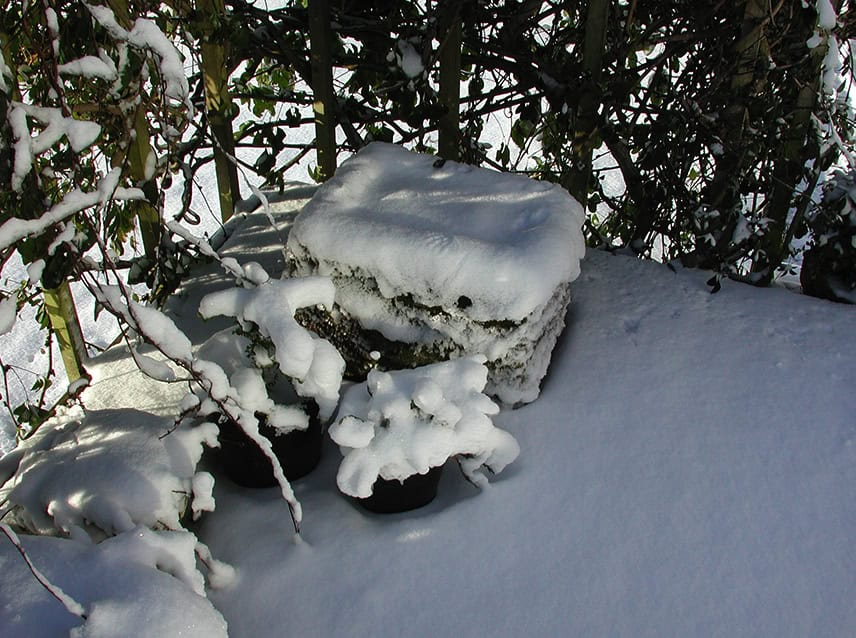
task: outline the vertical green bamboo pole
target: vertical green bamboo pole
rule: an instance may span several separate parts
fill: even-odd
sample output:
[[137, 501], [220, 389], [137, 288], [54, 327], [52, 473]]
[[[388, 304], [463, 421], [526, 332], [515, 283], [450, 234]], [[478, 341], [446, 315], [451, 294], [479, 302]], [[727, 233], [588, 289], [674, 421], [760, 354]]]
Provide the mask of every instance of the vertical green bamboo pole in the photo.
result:
[[314, 104], [318, 174], [320, 181], [325, 181], [334, 175], [336, 168], [335, 116], [335, 96], [333, 90], [330, 15], [328, 0], [309, 0], [309, 15], [311, 75], [311, 82], [314, 95]]
[[606, 41], [610, 0], [589, 0], [586, 17], [585, 36], [583, 46], [583, 69], [589, 81], [580, 98], [575, 120], [573, 146], [573, 166], [563, 180], [564, 185], [575, 198], [585, 206], [587, 202], [592, 171], [592, 156], [596, 141], [598, 109], [600, 103], [599, 86], [602, 74], [603, 59]]
[[240, 197], [237, 167], [233, 160], [235, 151], [232, 123], [232, 102], [228, 87], [229, 72], [227, 68], [228, 50], [221, 36], [215, 35], [214, 28], [225, 13], [224, 0], [196, 0], [196, 8], [203, 15], [207, 15], [210, 22], [203, 36], [200, 48], [204, 83], [206, 112], [210, 131], [215, 141], [213, 151], [218, 188], [221, 217], [224, 222], [233, 215], [236, 201]]
[[[145, 111], [139, 107], [136, 113], [134, 125], [135, 134], [129, 149], [129, 174], [134, 183], [141, 184], [151, 179], [149, 163], [155, 161], [154, 152], [149, 143], [149, 130]], [[162, 227], [159, 211], [149, 202], [141, 200], [129, 202], [128, 206], [137, 214], [145, 253], [151, 260], [155, 260], [160, 243]]]
[[57, 339], [69, 383], [73, 383], [87, 375], [84, 368], [84, 364], [87, 359], [86, 348], [75, 307], [74, 302], [68, 282], [64, 281], [58, 288], [43, 291], [46, 308], [51, 326]]
[[438, 149], [440, 157], [451, 160], [460, 160], [460, 81], [461, 65], [462, 21], [459, 2], [449, 3], [448, 30], [441, 46], [439, 57], [439, 103], [445, 110], [438, 123], [439, 138]]
[[[154, 161], [153, 152], [150, 142], [149, 130], [145, 112], [142, 108], [138, 108], [134, 120], [134, 134], [128, 150], [129, 168], [129, 175], [134, 182], [140, 184], [151, 179], [150, 170], [150, 162]], [[144, 201], [135, 201], [128, 204], [130, 208], [138, 217], [145, 254], [150, 260], [155, 260], [160, 243], [162, 227], [159, 211], [149, 203]], [[131, 16], [128, 7], [127, 0], [108, 0], [108, 4], [122, 27], [131, 28]]]

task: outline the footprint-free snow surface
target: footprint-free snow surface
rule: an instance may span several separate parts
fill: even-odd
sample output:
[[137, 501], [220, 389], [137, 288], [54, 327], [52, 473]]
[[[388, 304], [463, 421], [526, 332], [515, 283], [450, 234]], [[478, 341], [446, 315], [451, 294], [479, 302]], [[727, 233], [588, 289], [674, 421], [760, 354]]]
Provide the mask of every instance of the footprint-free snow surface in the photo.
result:
[[[715, 296], [704, 283], [708, 275], [591, 251], [582, 263], [567, 321], [539, 399], [530, 405], [498, 414], [494, 422], [520, 442], [521, 456], [481, 492], [465, 481], [453, 465], [447, 465], [436, 501], [421, 510], [395, 515], [368, 514], [336, 491], [339, 451], [329, 440], [320, 467], [293, 486], [304, 507], [302, 538], [296, 543], [286, 507], [276, 488], [251, 491], [218, 476], [214, 489], [216, 511], [206, 513], [196, 531], [215, 556], [238, 569], [232, 585], [207, 593], [234, 637], [418, 637], [691, 636], [856, 636], [856, 310], [777, 289], [761, 290], [726, 282]], [[14, 578], [15, 591], [7, 589], [7, 572], [25, 569], [11, 544], [0, 542], [0, 629], [25, 610], [20, 601], [43, 598], [24, 635], [39, 636], [47, 614], [67, 614], [32, 578]], [[111, 363], [97, 372], [99, 381], [89, 391], [94, 401], [101, 387], [133, 406], [137, 393], [151, 411], [158, 386], [140, 384], [124, 367], [122, 387], [109, 383]], [[172, 612], [178, 617], [190, 612], [177, 597]], [[74, 579], [54, 560], [51, 574]], [[42, 544], [23, 538], [24, 545], [40, 550]]]

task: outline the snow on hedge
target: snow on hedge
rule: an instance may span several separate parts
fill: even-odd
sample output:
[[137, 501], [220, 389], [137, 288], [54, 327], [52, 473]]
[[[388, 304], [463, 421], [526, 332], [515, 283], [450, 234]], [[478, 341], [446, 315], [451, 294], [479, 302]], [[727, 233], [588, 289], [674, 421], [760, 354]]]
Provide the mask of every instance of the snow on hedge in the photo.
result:
[[379, 331], [386, 339], [423, 346], [437, 351], [434, 361], [465, 354], [485, 353], [491, 365], [489, 391], [508, 404], [535, 400], [563, 320], [571, 282], [577, 277], [584, 250], [582, 206], [556, 185], [418, 154], [390, 144], [372, 143], [343, 164], [334, 177], [321, 186], [294, 223], [287, 242], [298, 274], [330, 275], [337, 287], [337, 304], [364, 328]]
[[337, 475], [337, 483], [342, 493], [361, 498], [369, 497], [377, 478], [402, 481], [410, 475], [427, 473], [430, 468], [441, 466], [451, 457], [456, 456], [466, 476], [477, 485], [485, 485], [486, 479], [479, 471], [482, 466], [497, 474], [519, 455], [519, 445], [510, 434], [494, 426], [491, 417], [499, 412], [499, 407], [482, 392], [488, 380], [484, 357], [475, 356], [408, 370], [388, 373], [376, 370], [370, 372], [366, 382], [351, 387], [343, 398], [337, 422], [330, 427], [331, 438], [340, 445], [344, 458]]
[[196, 516], [203, 510], [213, 510], [212, 481], [196, 468], [205, 446], [217, 446], [215, 425], [176, 428], [172, 420], [136, 410], [95, 410], [76, 418], [43, 425], [36, 435], [1, 460], [0, 478], [11, 476], [0, 490], [0, 498], [13, 506], [10, 516], [19, 527], [36, 534], [60, 535], [97, 540], [134, 529], [140, 525], [155, 529], [182, 529], [180, 519], [186, 514]]

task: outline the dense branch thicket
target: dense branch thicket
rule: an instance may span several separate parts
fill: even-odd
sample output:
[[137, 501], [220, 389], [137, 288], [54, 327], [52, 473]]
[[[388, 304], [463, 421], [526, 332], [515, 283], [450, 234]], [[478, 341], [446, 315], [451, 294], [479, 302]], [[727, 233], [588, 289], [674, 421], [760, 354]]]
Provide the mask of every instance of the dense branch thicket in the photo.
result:
[[[516, 0], [330, 0], [331, 51], [340, 152], [351, 152], [373, 140], [392, 141], [420, 151], [435, 151], [445, 108], [439, 85], [440, 51], [459, 26], [461, 45], [461, 94], [456, 159], [560, 183], [588, 207], [587, 236], [593, 244], [628, 248], [638, 255], [703, 267], [724, 275], [764, 285], [789, 268], [797, 245], [811, 248], [809, 292], [842, 300], [853, 294], [852, 188], [841, 196], [842, 185], [852, 185], [853, 108], [851, 102], [854, 24], [850, 0], [717, 0], [590, 0], [583, 2]], [[236, 160], [241, 171], [261, 174], [269, 188], [283, 187], [286, 171], [313, 148], [295, 133], [313, 123], [308, 4], [294, 0], [272, 10], [259, 1], [40, 0], [10, 4], [0, 12], [0, 135], [0, 224], [27, 219], [34, 230], [0, 246], [3, 265], [16, 251], [30, 268], [28, 282], [5, 282], [1, 297], [36, 306], [70, 279], [94, 282], [92, 273], [144, 284], [152, 302], [166, 297], [195, 249], [165, 229], [165, 217], [192, 225], [200, 214], [188, 187], [180, 211], [163, 210], [163, 191], [176, 179], [191, 180], [205, 163], [250, 149], [259, 151], [254, 160]], [[823, 204], [813, 198], [833, 165], [843, 167]], [[234, 145], [221, 134], [238, 109], [250, 114], [233, 127]], [[163, 43], [173, 43], [184, 58], [177, 65]], [[44, 216], [64, 206], [71, 211], [60, 219]], [[93, 262], [91, 249], [100, 248], [101, 262]], [[228, 189], [240, 189], [233, 170]], [[222, 69], [212, 80], [212, 60]], [[103, 192], [90, 201], [81, 195]]]
[[[852, 140], [853, 115], [849, 100], [852, 54], [846, 43], [854, 31], [847, 1], [833, 4], [841, 17], [836, 25], [819, 10], [834, 3], [761, 2], [709, 2], [630, 0], [623, 2], [394, 2], [333, 2], [334, 64], [338, 71], [338, 121], [350, 151], [375, 138], [405, 144], [420, 150], [433, 150], [443, 109], [438, 94], [438, 53], [453, 21], [461, 20], [463, 37], [462, 100], [459, 158], [562, 183], [592, 210], [588, 230], [593, 240], [632, 248], [637, 254], [701, 266], [755, 283], [768, 284], [788, 263], [793, 239], [808, 232], [815, 188]], [[309, 80], [305, 11], [300, 5], [269, 12], [240, 1], [229, 3], [234, 66], [241, 64], [236, 93], [257, 106], [281, 100], [294, 106], [287, 124], [299, 124], [298, 107], [311, 99], [295, 89], [297, 79]], [[280, 121], [270, 125], [248, 126], [241, 138], [267, 147], [257, 167], [278, 183], [277, 152], [287, 148]], [[483, 142], [485, 127], [496, 115], [511, 125], [496, 149]]]

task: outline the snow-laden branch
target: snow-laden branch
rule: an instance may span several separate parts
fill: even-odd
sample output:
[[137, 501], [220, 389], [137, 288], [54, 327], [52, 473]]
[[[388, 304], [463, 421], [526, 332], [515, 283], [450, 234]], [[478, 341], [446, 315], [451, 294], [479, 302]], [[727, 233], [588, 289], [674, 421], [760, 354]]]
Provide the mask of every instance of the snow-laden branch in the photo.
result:
[[88, 78], [94, 78], [101, 79], [112, 82], [117, 80], [119, 75], [118, 69], [113, 61], [103, 49], [99, 49], [99, 56], [85, 56], [65, 63], [58, 66], [58, 71], [60, 75], [80, 76]]
[[[95, 122], [81, 121], [64, 115], [61, 109], [30, 105], [17, 102], [11, 102], [7, 117], [14, 139], [14, 163], [11, 184], [14, 191], [21, 192], [24, 180], [32, 168], [32, 162], [35, 157], [51, 148], [63, 137], [67, 138], [74, 153], [80, 153], [94, 143], [101, 133], [101, 126]], [[45, 127], [33, 138], [27, 121], [28, 117], [35, 119]]]
[[231, 385], [228, 376], [217, 363], [193, 357], [191, 342], [169, 317], [158, 309], [143, 305], [133, 300], [128, 290], [123, 287], [96, 283], [90, 288], [97, 301], [135, 331], [169, 359], [188, 372], [221, 412], [225, 416], [235, 422], [263, 453], [270, 462], [282, 496], [288, 505], [295, 531], [299, 533], [302, 516], [302, 507], [295, 495], [274, 452], [269, 440], [259, 433], [258, 422], [253, 409], [244, 406], [241, 393]]
[[124, 29], [118, 22], [111, 9], [105, 6], [85, 4], [90, 13], [101, 26], [116, 40], [127, 43], [134, 48], [152, 52], [157, 59], [157, 65], [165, 86], [164, 91], [166, 96], [184, 104], [187, 108], [189, 117], [192, 117], [194, 111], [190, 97], [189, 85], [184, 69], [181, 54], [153, 21], [143, 18], [138, 18], [129, 30]]
[[257, 284], [262, 282], [253, 279], [252, 272], [246, 268], [242, 268], [234, 258], [222, 258], [213, 248], [208, 241], [195, 235], [182, 225], [175, 221], [166, 221], [165, 225], [169, 231], [180, 237], [198, 249], [202, 255], [213, 259], [220, 263], [226, 272], [236, 278], [237, 282], [241, 282], [245, 279], [250, 279], [252, 283]]
[[8, 219], [0, 228], [0, 253], [23, 239], [43, 233], [49, 227], [68, 218], [77, 213], [92, 207], [104, 204], [110, 200], [135, 200], [146, 199], [143, 191], [136, 188], [127, 188], [118, 186], [121, 173], [120, 168], [115, 168], [100, 180], [94, 191], [85, 191], [78, 188], [66, 194], [61, 201], [53, 206], [39, 218], [31, 220], [16, 218]]

